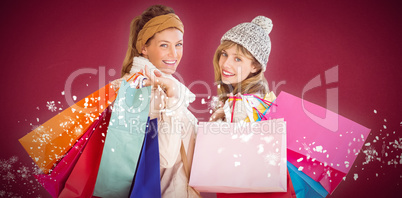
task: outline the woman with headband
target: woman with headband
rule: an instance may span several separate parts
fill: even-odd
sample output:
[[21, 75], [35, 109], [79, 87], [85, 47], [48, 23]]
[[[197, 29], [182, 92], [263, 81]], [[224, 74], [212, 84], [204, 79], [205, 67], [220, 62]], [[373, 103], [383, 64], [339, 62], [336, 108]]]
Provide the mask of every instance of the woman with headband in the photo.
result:
[[197, 121], [195, 117], [187, 108], [189, 104], [195, 100], [195, 95], [186, 87], [171, 75], [176, 71], [182, 57], [183, 51], [183, 39], [184, 27], [181, 21], [172, 8], [161, 5], [154, 5], [145, 10], [141, 15], [134, 18], [131, 24], [129, 41], [127, 53], [123, 63], [122, 72], [122, 78], [112, 82], [115, 88], [119, 87], [122, 79], [128, 80], [133, 74], [144, 71], [146, 76], [141, 76], [135, 80], [136, 85], [139, 87], [152, 85], [150, 111], [149, 115], [150, 119], [158, 118], [158, 135], [160, 162], [161, 186], [162, 197], [197, 197], [197, 192], [188, 186], [188, 173], [191, 161], [194, 145], [194, 134]]

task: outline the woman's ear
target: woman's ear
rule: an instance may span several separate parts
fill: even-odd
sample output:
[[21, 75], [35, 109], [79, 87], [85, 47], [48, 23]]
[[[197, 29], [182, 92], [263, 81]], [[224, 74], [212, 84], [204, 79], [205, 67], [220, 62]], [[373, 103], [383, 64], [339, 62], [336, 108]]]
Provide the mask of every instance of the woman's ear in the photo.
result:
[[255, 66], [252, 66], [251, 73], [256, 73], [258, 70]]
[[141, 51], [141, 54], [145, 57], [147, 58], [147, 49], [144, 45]]

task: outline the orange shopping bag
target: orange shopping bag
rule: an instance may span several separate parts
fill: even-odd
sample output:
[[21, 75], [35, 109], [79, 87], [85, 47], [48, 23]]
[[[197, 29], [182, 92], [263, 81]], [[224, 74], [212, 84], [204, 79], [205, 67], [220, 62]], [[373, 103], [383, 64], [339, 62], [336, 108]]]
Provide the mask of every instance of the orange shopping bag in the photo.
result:
[[60, 160], [63, 156], [87, 130], [88, 128], [100, 115], [116, 98], [116, 93], [110, 83], [66, 109], [23, 137], [19, 141], [33, 160], [46, 175], [50, 171], [56, 162]]

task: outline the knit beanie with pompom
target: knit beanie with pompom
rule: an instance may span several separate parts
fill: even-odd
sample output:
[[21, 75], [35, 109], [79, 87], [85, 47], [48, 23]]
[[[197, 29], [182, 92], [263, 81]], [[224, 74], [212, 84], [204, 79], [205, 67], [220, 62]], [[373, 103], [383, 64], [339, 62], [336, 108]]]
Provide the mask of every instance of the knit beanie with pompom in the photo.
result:
[[271, 19], [264, 16], [257, 16], [249, 23], [242, 23], [234, 27], [225, 33], [221, 39], [221, 43], [226, 40], [234, 42], [242, 46], [248, 50], [257, 60], [262, 66], [262, 71], [265, 71], [267, 66], [268, 60], [269, 55], [271, 50], [271, 43], [269, 35], [272, 29], [273, 25]]

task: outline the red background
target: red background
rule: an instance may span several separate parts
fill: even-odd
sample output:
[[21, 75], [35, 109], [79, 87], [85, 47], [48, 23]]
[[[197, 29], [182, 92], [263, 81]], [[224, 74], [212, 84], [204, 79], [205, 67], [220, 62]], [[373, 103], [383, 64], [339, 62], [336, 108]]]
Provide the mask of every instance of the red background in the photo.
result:
[[[106, 82], [119, 78], [121, 66], [126, 50], [130, 21], [151, 5], [161, 3], [173, 7], [185, 25], [184, 55], [177, 72], [198, 97], [191, 107], [201, 122], [209, 118], [208, 105], [201, 102], [202, 98], [208, 101], [208, 96], [217, 94], [213, 84], [212, 58], [221, 36], [230, 28], [242, 22], [248, 22], [258, 15], [263, 15], [272, 19], [274, 26], [271, 34], [272, 48], [266, 76], [271, 88], [280, 81], [287, 82], [276, 90], [277, 94], [282, 90], [301, 97], [303, 86], [316, 76], [337, 65], [339, 66], [339, 82], [330, 86], [339, 88], [339, 114], [351, 119], [371, 129], [371, 134], [367, 139], [380, 154], [381, 159], [364, 165], [365, 155], [360, 152], [349, 174], [330, 197], [389, 197], [401, 192], [402, 170], [401, 147], [387, 149], [387, 156], [380, 152], [383, 145], [390, 146], [395, 140], [401, 144], [401, 85], [399, 80], [402, 75], [401, 69], [402, 33], [400, 11], [401, 6], [397, 2], [363, 1], [253, 1], [162, 1], [67, 1], [20, 1], [2, 1], [0, 8], [1, 45], [0, 52], [2, 66], [1, 79], [2, 90], [1, 141], [1, 160], [6, 160], [13, 156], [17, 156], [20, 164], [31, 164], [31, 160], [17, 140], [32, 130], [34, 126], [40, 125], [61, 111], [48, 111], [46, 105], [48, 101], [55, 101], [57, 107], [64, 109], [68, 107], [65, 97], [61, 93], [70, 74], [79, 69], [86, 68], [99, 69], [100, 65], [106, 68]], [[72, 95], [77, 96], [77, 102], [106, 83], [99, 83], [99, 75], [85, 74], [75, 79], [72, 88]], [[27, 188], [16, 179], [13, 184], [0, 177], [2, 190], [24, 195]], [[326, 106], [325, 87], [317, 89], [306, 95], [306, 99], [322, 106]], [[36, 189], [33, 194], [41, 194], [43, 198], [50, 196], [42, 189]], [[112, 76], [107, 72], [112, 69], [117, 70], [116, 75]], [[380, 141], [374, 143], [375, 136], [379, 137]], [[199, 83], [192, 86], [196, 82], [205, 82], [208, 86]], [[358, 179], [353, 179], [354, 174], [358, 174]], [[390, 161], [399, 163], [389, 165]]]

